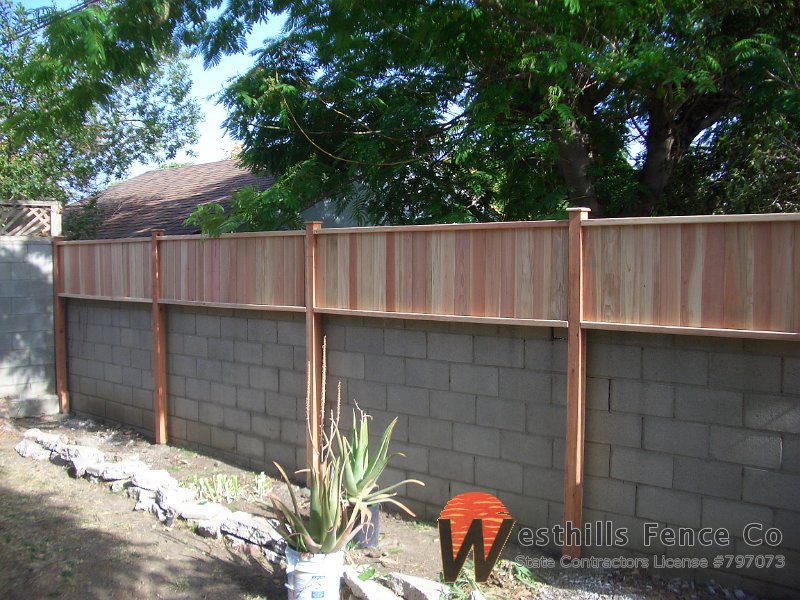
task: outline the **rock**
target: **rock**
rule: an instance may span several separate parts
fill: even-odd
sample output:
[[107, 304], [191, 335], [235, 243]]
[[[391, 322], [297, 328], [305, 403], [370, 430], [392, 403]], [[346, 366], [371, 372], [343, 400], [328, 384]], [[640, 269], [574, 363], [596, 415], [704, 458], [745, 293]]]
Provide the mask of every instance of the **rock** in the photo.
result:
[[221, 531], [247, 541], [263, 546], [273, 546], [282, 541], [281, 536], [269, 522], [265, 518], [254, 516], [248, 513], [239, 511], [234, 513], [221, 524]]
[[486, 600], [485, 596], [478, 590], [473, 590], [470, 596], [470, 600]]
[[179, 488], [178, 482], [165, 470], [147, 470], [138, 471], [132, 475], [131, 480], [133, 485], [137, 487], [153, 491], [154, 492], [160, 488], [171, 488], [175, 489]]
[[181, 508], [179, 514], [184, 520], [203, 521], [218, 521], [218, 526], [232, 514], [229, 509], [217, 503], [201, 503], [187, 502]]
[[23, 458], [31, 458], [35, 460], [46, 460], [50, 458], [51, 452], [45, 449], [30, 438], [23, 438], [15, 447], [16, 452]]
[[195, 494], [193, 490], [182, 488], [175, 488], [167, 486], [157, 488], [156, 495], [156, 500], [161, 508], [169, 514], [180, 514], [184, 505], [192, 502], [195, 498]]
[[343, 579], [345, 584], [350, 590], [353, 597], [360, 600], [400, 600], [400, 597], [376, 581], [369, 579], [363, 581], [359, 579], [359, 571], [355, 568], [351, 566], [344, 566]]
[[135, 473], [149, 470], [149, 467], [143, 462], [136, 460], [127, 460], [118, 462], [104, 463], [97, 468], [97, 472], [93, 472], [87, 469], [87, 473], [100, 478], [106, 481], [114, 481], [128, 479], [132, 478]]
[[[76, 478], [80, 478], [84, 476], [90, 468], [96, 469], [101, 463], [96, 462], [90, 458], [75, 457], [70, 462], [71, 466], [70, 471], [71, 475]], [[94, 478], [97, 482], [100, 478]]]
[[448, 586], [426, 579], [394, 572], [389, 574], [386, 579], [389, 588], [406, 600], [438, 600], [442, 597], [448, 597], [450, 590]]
[[137, 499], [137, 503], [134, 507], [134, 511], [140, 511], [151, 512], [153, 506], [157, 505], [156, 500], [156, 493], [153, 491], [139, 488], [136, 495]]
[[45, 433], [36, 428], [28, 429], [24, 434], [24, 438], [28, 439], [32, 439], [45, 448], [52, 451], [54, 446], [63, 442], [63, 438], [57, 434]]
[[126, 480], [116, 480], [110, 484], [109, 488], [112, 493], [119, 493], [128, 486], [129, 482]]
[[72, 463], [77, 460], [83, 467], [93, 464], [103, 463], [105, 459], [104, 452], [92, 447], [57, 443], [53, 448], [53, 456], [51, 456], [51, 461], [61, 464]]
[[734, 596], [739, 600], [744, 600], [747, 598], [747, 594], [742, 590], [738, 588], [734, 590]]
[[272, 563], [277, 564], [284, 558], [284, 554], [275, 551], [270, 549], [261, 547], [261, 551], [267, 560]]

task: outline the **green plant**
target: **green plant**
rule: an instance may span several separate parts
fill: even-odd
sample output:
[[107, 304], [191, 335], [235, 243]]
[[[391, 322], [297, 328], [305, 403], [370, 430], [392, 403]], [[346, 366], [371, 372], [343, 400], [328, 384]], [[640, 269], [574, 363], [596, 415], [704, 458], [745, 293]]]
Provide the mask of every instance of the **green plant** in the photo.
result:
[[238, 478], [236, 475], [216, 474], [210, 478], [194, 476], [192, 481], [189, 485], [190, 488], [195, 490], [200, 501], [223, 502], [230, 503], [240, 498]]

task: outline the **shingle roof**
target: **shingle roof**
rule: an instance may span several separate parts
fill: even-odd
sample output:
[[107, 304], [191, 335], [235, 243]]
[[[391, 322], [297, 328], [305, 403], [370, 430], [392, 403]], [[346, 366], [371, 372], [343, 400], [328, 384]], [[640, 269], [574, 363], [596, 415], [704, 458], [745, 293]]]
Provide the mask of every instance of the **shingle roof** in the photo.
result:
[[267, 189], [274, 182], [273, 178], [258, 176], [238, 167], [235, 160], [231, 160], [151, 171], [112, 186], [98, 195], [98, 204], [103, 212], [103, 219], [97, 234], [98, 239], [148, 236], [153, 229], [164, 229], [168, 235], [198, 233], [198, 228], [183, 227], [183, 221], [197, 205], [209, 202], [218, 202], [225, 206], [232, 193], [245, 186], [252, 186], [259, 190]]

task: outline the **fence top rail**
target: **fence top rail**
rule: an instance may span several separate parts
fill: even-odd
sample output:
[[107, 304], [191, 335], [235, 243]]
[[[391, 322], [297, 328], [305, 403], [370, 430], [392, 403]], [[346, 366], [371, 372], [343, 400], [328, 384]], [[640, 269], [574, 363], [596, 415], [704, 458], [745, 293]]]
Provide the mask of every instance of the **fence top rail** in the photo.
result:
[[297, 237], [306, 235], [304, 230], [296, 231], [271, 231], [251, 232], [224, 234], [218, 237], [213, 237], [202, 234], [178, 235], [165, 235], [159, 237], [159, 241], [176, 241], [199, 240], [232, 239], [252, 238], [275, 237]]
[[657, 217], [641, 217], [594, 219], [582, 221], [581, 225], [585, 227], [655, 225], [703, 224], [742, 223], [785, 222], [793, 222], [800, 221], [800, 213], [771, 213], [767, 214], [708, 215], [675, 216]]
[[0, 201], [0, 206], [11, 207], [50, 207], [54, 205], [58, 204], [58, 201], [37, 201], [21, 200], [19, 201], [7, 200]]
[[318, 229], [314, 231], [314, 235], [327, 235], [361, 233], [381, 233], [441, 231], [488, 230], [545, 228], [568, 228], [568, 220], [547, 220], [545, 221], [516, 221], [484, 223], [439, 224], [421, 225], [375, 226], [354, 227]]
[[124, 238], [112, 239], [90, 240], [71, 240], [73, 241], [58, 240], [56, 245], [63, 246], [90, 245], [112, 244], [119, 243], [149, 243], [151, 238], [147, 238]]

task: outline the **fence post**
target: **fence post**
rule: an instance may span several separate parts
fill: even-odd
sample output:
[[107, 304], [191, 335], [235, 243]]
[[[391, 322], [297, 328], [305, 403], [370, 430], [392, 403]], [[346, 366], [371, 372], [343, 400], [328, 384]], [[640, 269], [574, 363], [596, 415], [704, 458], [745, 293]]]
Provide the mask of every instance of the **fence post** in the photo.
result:
[[68, 377], [67, 366], [67, 347], [65, 317], [66, 309], [66, 298], [59, 296], [64, 290], [64, 274], [60, 251], [60, 244], [64, 237], [54, 236], [52, 242], [53, 288], [54, 295], [53, 300], [53, 316], [54, 330], [56, 393], [59, 403], [60, 413], [67, 413], [69, 409]]
[[167, 413], [166, 400], [167, 396], [166, 381], [166, 345], [165, 306], [160, 303], [161, 278], [160, 263], [160, 250], [157, 238], [165, 234], [164, 230], [153, 230], [151, 234], [152, 308], [153, 368], [154, 390], [154, 424], [155, 440], [157, 444], [166, 444], [168, 440], [167, 431]]
[[57, 237], [62, 235], [62, 210], [60, 202], [56, 201], [52, 201], [50, 208], [50, 233], [51, 237]]
[[306, 280], [305, 290], [306, 312], [306, 361], [307, 371], [306, 375], [308, 387], [307, 394], [307, 429], [306, 464], [308, 468], [319, 467], [320, 460], [321, 436], [324, 414], [324, 406], [322, 406], [322, 343], [321, 320], [320, 314], [315, 312], [316, 300], [316, 242], [314, 232], [322, 227], [322, 223], [318, 221], [308, 221], [306, 225], [305, 247], [306, 255]]
[[[583, 239], [582, 222], [588, 218], [589, 208], [569, 208], [568, 292], [568, 336], [566, 419], [566, 449], [564, 479], [564, 526], [569, 531], [568, 524], [577, 529], [582, 527], [583, 482], [585, 421], [586, 341], [581, 325], [583, 314]], [[565, 536], [562, 552], [563, 556], [580, 557], [581, 548], [572, 535]]]

